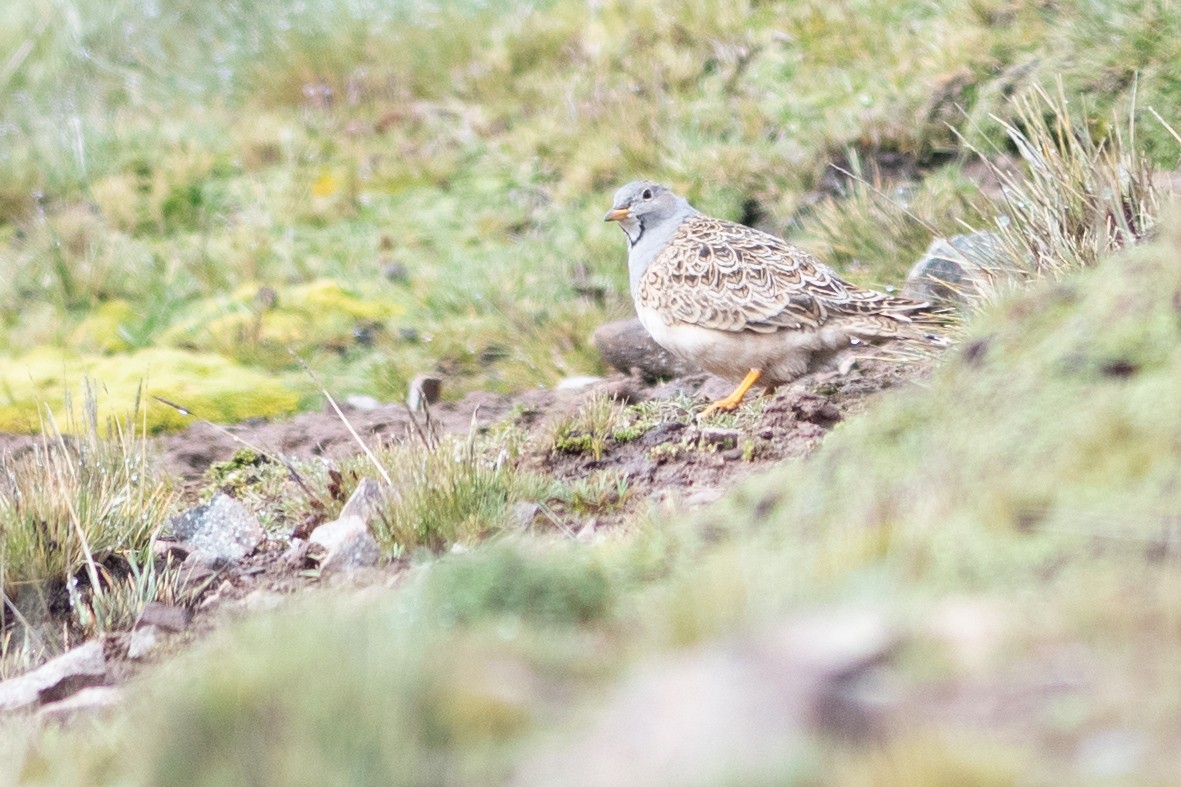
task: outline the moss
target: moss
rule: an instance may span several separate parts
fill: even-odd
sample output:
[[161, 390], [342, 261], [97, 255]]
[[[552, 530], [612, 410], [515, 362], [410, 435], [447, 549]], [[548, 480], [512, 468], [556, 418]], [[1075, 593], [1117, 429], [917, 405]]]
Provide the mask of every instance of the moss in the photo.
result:
[[[47, 404], [64, 425], [64, 396], [71, 394], [76, 402], [82, 380], [88, 377], [100, 385], [104, 395], [99, 405], [100, 418], [131, 411], [138, 397], [143, 402], [149, 431], [155, 432], [182, 428], [192, 423], [193, 416], [219, 422], [233, 422], [252, 417], [274, 417], [291, 413], [298, 403], [298, 395], [277, 380], [216, 355], [165, 349], [150, 349], [119, 357], [80, 355], [43, 350], [10, 359], [0, 369], [0, 388], [6, 399], [0, 407], [0, 431], [33, 432], [38, 428], [38, 405]], [[194, 415], [186, 415], [149, 397], [157, 396], [180, 405]]]

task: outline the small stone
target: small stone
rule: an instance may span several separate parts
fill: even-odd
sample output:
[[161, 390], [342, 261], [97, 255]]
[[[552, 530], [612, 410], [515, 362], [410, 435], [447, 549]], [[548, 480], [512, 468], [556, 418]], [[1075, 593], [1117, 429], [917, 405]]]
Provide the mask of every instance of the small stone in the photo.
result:
[[79, 716], [96, 714], [108, 711], [122, 702], [123, 693], [120, 689], [108, 686], [93, 686], [82, 690], [68, 698], [43, 706], [37, 715], [43, 723], [64, 725], [69, 723]]
[[309, 540], [311, 544], [320, 546], [325, 552], [320, 561], [321, 575], [343, 572], [347, 573], [358, 568], [375, 566], [380, 557], [380, 549], [375, 539], [368, 529], [364, 520], [356, 516], [348, 516], [320, 526], [313, 531]]
[[155, 626], [168, 631], [181, 632], [187, 628], [192, 618], [192, 610], [185, 607], [173, 606], [157, 602], [152, 602], [145, 605], [136, 624], [136, 628], [143, 626]]
[[555, 390], [564, 391], [576, 391], [585, 389], [598, 383], [602, 382], [604, 378], [593, 376], [576, 376], [564, 378], [555, 386]]
[[223, 492], [219, 492], [209, 503], [194, 508], [170, 520], [169, 525], [174, 535], [192, 549], [230, 561], [237, 561], [249, 554], [261, 543], [265, 536], [258, 519], [239, 502]]
[[408, 391], [407, 406], [411, 411], [419, 411], [430, 405], [437, 403], [441, 397], [442, 381], [440, 377], [428, 374], [420, 374], [411, 381]]
[[510, 519], [521, 528], [526, 529], [532, 526], [541, 514], [542, 510], [539, 504], [532, 502], [518, 502], [511, 507], [510, 512]]
[[988, 230], [969, 234], [957, 235], [949, 239], [937, 238], [931, 243], [923, 257], [915, 263], [908, 275], [902, 291], [903, 296], [916, 300], [946, 303], [962, 303], [979, 295], [999, 279], [1016, 278], [1018, 271], [1005, 272], [1007, 261], [1000, 237]]
[[738, 429], [715, 427], [705, 427], [700, 430], [699, 443], [703, 448], [716, 448], [720, 450], [727, 450], [737, 447], [741, 434]]
[[381, 270], [384, 277], [389, 281], [395, 283], [406, 283], [409, 279], [409, 271], [406, 265], [400, 262], [395, 261], [391, 261], [382, 265]]
[[60, 700], [90, 686], [101, 685], [107, 682], [108, 676], [102, 641], [92, 640], [53, 659], [23, 675], [0, 682], [0, 711], [12, 711], [28, 709], [38, 705]]
[[357, 410], [374, 410], [379, 408], [383, 405], [379, 400], [372, 396], [355, 394], [345, 397], [345, 403]]
[[342, 509], [339, 518], [356, 517], [362, 520], [368, 525], [372, 524], [380, 515], [381, 508], [384, 504], [384, 496], [378, 482], [371, 478], [363, 478], [355, 489]]
[[637, 318], [604, 324], [598, 328], [590, 338], [607, 364], [626, 374], [636, 372], [648, 381], [678, 377], [695, 372], [695, 368], [670, 353], [654, 341]]
[[579, 542], [590, 542], [594, 540], [598, 526], [598, 518], [592, 517], [580, 528], [575, 537]]
[[158, 648], [163, 638], [163, 630], [155, 625], [138, 625], [129, 635], [128, 658], [135, 660], [140, 660], [145, 658]]

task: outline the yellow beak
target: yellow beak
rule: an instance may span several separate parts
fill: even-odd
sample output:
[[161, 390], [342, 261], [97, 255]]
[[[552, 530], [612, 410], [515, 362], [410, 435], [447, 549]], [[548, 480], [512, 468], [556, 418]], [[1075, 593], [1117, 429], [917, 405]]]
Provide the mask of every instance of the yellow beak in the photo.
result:
[[620, 221], [626, 219], [629, 215], [629, 210], [626, 208], [616, 208], [608, 211], [603, 220], [607, 222], [614, 221]]

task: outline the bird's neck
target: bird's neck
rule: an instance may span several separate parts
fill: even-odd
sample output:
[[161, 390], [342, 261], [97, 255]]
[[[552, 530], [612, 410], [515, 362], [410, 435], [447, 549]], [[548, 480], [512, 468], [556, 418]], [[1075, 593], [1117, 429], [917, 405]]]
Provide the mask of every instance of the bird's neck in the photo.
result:
[[636, 242], [631, 245], [628, 258], [630, 287], [634, 298], [639, 291], [639, 283], [647, 269], [672, 238], [685, 220], [699, 214], [686, 201], [683, 210], [673, 217], [644, 227], [644, 231]]

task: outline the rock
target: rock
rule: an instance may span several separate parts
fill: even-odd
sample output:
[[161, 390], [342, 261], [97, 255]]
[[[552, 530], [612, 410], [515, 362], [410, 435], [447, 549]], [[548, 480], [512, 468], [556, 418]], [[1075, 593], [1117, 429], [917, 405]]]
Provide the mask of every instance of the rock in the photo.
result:
[[604, 378], [595, 376], [575, 376], [562, 379], [555, 387], [555, 390], [564, 391], [579, 391], [594, 385], [603, 381]]
[[68, 698], [43, 706], [37, 715], [43, 723], [64, 725], [81, 715], [91, 715], [107, 711], [121, 703], [123, 693], [120, 689], [108, 686], [93, 686], [81, 690]]
[[41, 666], [21, 676], [0, 682], [0, 712], [29, 709], [37, 705], [58, 701], [88, 687], [107, 683], [108, 676], [102, 641], [92, 640], [47, 662]]
[[345, 397], [345, 402], [351, 407], [358, 410], [375, 410], [380, 408], [382, 404], [379, 400], [374, 397], [366, 395], [354, 394]]
[[409, 270], [405, 264], [397, 261], [388, 261], [381, 265], [381, 271], [383, 276], [389, 281], [395, 283], [406, 283], [409, 279]]
[[225, 493], [220, 492], [208, 503], [194, 508], [172, 519], [169, 524], [173, 534], [192, 549], [227, 561], [237, 561], [249, 554], [263, 541], [265, 534], [256, 517], [236, 500]]
[[144, 626], [156, 626], [162, 629], [173, 632], [182, 632], [187, 628], [192, 618], [192, 610], [185, 607], [173, 606], [157, 602], [152, 602], [145, 605], [135, 626], [137, 628]]
[[716, 448], [720, 450], [727, 450], [737, 447], [741, 434], [740, 430], [731, 428], [705, 427], [700, 430], [699, 437], [699, 445], [704, 448]]
[[128, 658], [135, 660], [141, 660], [150, 655], [161, 643], [164, 634], [163, 629], [155, 625], [139, 625], [130, 633], [128, 648]]
[[519, 502], [510, 507], [510, 520], [523, 529], [527, 529], [533, 526], [533, 525], [542, 512], [541, 506], [534, 502]]
[[371, 478], [363, 478], [349, 498], [342, 510], [339, 518], [354, 517], [362, 519], [366, 524], [370, 524], [380, 516], [381, 509], [384, 504], [384, 496], [380, 486], [377, 481]]
[[902, 290], [902, 295], [915, 300], [954, 304], [971, 300], [991, 289], [993, 284], [1018, 276], [1015, 272], [1006, 274], [1002, 266], [1008, 265], [999, 236], [992, 232], [981, 231], [965, 235], [957, 235], [949, 239], [937, 238], [931, 243], [923, 257], [911, 269]]
[[420, 374], [411, 381], [408, 391], [407, 406], [411, 411], [418, 411], [439, 401], [442, 388], [442, 378], [428, 374]]
[[374, 566], [380, 558], [380, 550], [376, 540], [370, 532], [364, 520], [356, 516], [348, 516], [320, 526], [314, 530], [309, 539], [310, 544], [319, 546], [325, 551], [320, 560], [321, 576], [337, 573], [346, 573], [355, 569]]
[[575, 537], [577, 541], [588, 543], [594, 541], [597, 533], [599, 523], [597, 517], [591, 517], [578, 531]]
[[614, 368], [626, 374], [637, 373], [647, 381], [677, 377], [697, 371], [692, 366], [677, 358], [655, 342], [637, 318], [609, 323], [599, 327], [592, 336], [592, 341], [605, 361]]
[[523, 766], [512, 783], [522, 785], [632, 785], [638, 787], [662, 785], [769, 784], [782, 782], [785, 767], [811, 752], [817, 732], [840, 735], [852, 740], [872, 740], [880, 731], [881, 702], [872, 693], [883, 662], [898, 641], [892, 629], [878, 612], [838, 611], [797, 620], [752, 635], [655, 661], [618, 686], [572, 743], [544, 751]]

